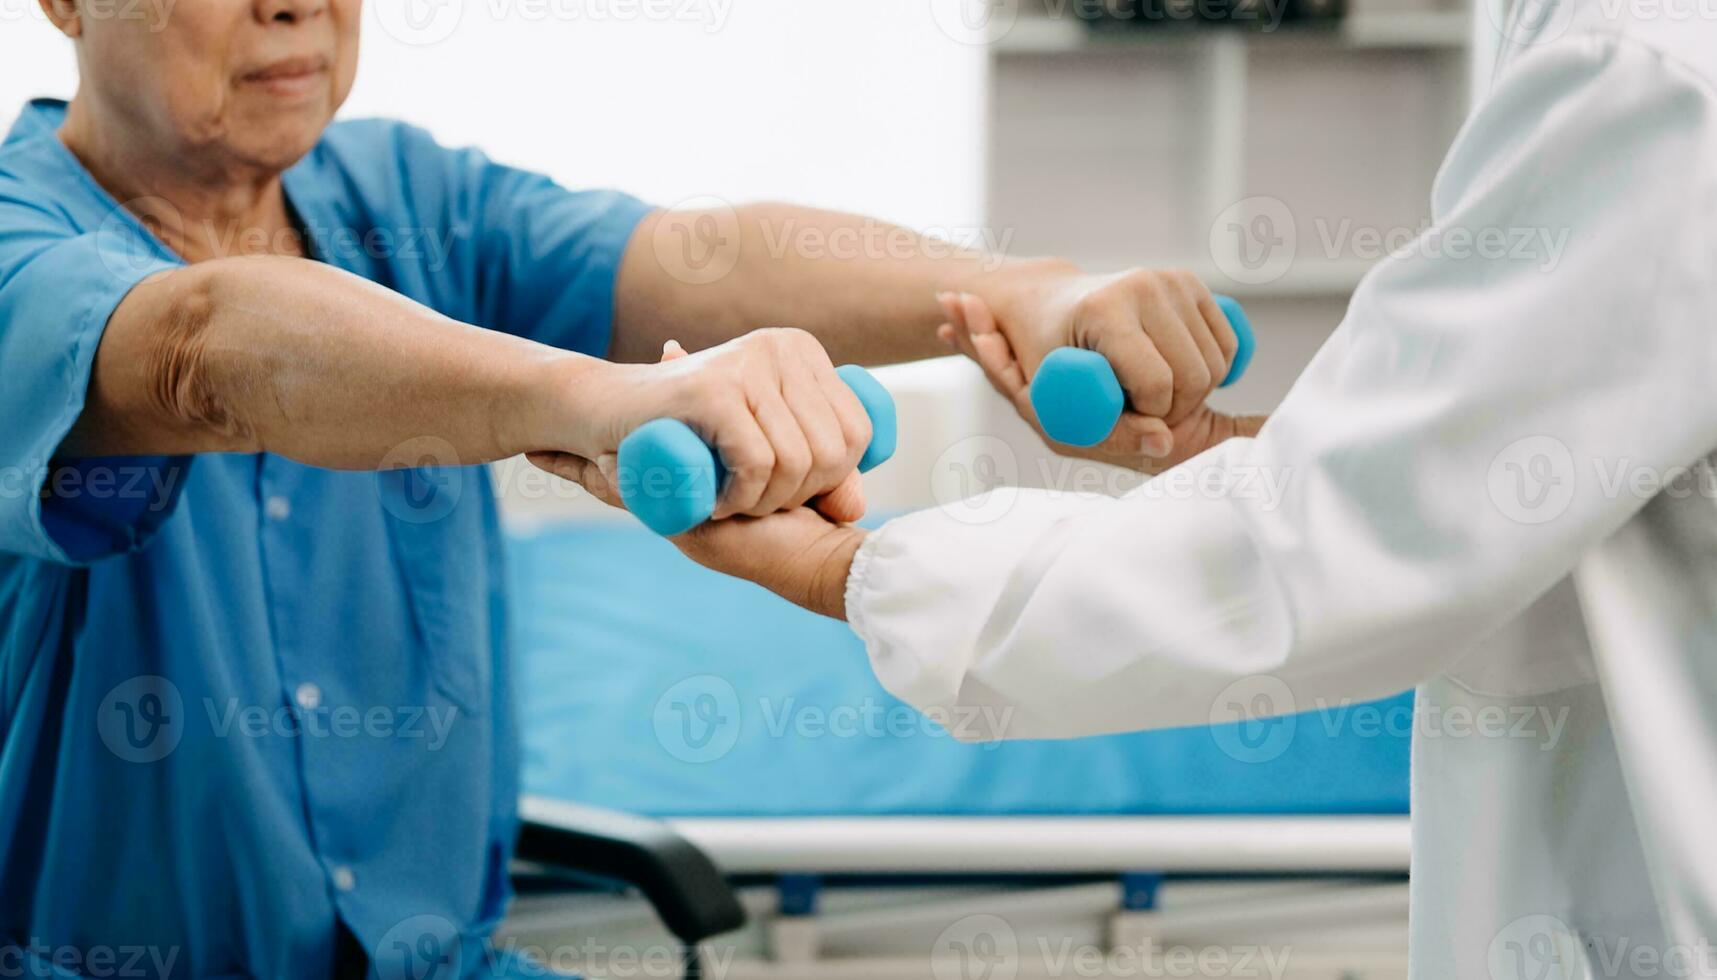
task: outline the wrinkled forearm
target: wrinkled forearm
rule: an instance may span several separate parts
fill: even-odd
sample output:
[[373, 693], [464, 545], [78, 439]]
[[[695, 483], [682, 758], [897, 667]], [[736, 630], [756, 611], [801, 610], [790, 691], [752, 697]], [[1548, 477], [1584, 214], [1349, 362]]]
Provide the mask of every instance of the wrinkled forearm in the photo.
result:
[[205, 262], [153, 278], [138, 286], [113, 315], [102, 341], [84, 411], [60, 450], [62, 456], [85, 456], [268, 451], [317, 466], [360, 470], [395, 464], [388, 455], [415, 438], [432, 437], [447, 463], [478, 463], [540, 448], [555, 376], [570, 375], [589, 359], [448, 319], [389, 290], [317, 263], [287, 258], [246, 258]]
[[761, 203], [704, 212], [657, 212], [642, 224], [623, 260], [617, 295], [614, 360], [653, 361], [667, 339], [677, 339], [694, 351], [765, 326], [795, 326], [817, 335], [836, 363], [888, 364], [949, 354], [934, 332], [945, 319], [935, 297], [941, 291], [972, 291], [988, 295], [1034, 282], [1036, 271], [1073, 269], [1059, 260], [1019, 260], [938, 240], [878, 219], [785, 204]]

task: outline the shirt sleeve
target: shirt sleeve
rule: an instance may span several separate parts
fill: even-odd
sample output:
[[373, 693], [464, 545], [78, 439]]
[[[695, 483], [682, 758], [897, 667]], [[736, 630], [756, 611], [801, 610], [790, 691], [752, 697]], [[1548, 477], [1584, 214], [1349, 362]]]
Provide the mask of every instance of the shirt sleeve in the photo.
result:
[[9, 192], [0, 192], [0, 397], [0, 547], [2, 551], [64, 563], [82, 564], [141, 547], [174, 510], [189, 460], [183, 457], [120, 458], [56, 461], [55, 453], [83, 409], [97, 348], [111, 315], [131, 289], [148, 277], [177, 267], [128, 216], [117, 212], [95, 232], [77, 233], [64, 219]]
[[420, 168], [447, 174], [447, 187], [413, 187], [413, 200], [419, 203], [444, 197], [464, 247], [472, 250], [470, 265], [476, 325], [594, 356], [604, 356], [610, 345], [617, 273], [635, 228], [653, 208], [634, 197], [612, 190], [569, 190], [543, 174], [499, 164], [477, 149], [444, 150], [425, 131], [404, 126], [401, 136], [407, 157], [440, 161], [436, 168]]
[[1265, 692], [1276, 714], [1397, 692], [1434, 675], [1527, 607], [1647, 502], [1617, 472], [1675, 473], [1717, 447], [1717, 399], [1712, 399], [1717, 147], [1713, 95], [1693, 73], [1622, 36], [1571, 36], [1522, 56], [1461, 134], [1438, 180], [1432, 229], [1365, 279], [1343, 321], [1256, 440], [1233, 440], [1115, 500], [1022, 491], [1005, 515], [986, 524], [946, 508], [891, 521], [859, 550], [848, 585], [847, 609], [884, 687], [924, 711], [998, 705], [1012, 710], [1005, 737], [1063, 737], [1212, 722], [1219, 704]]

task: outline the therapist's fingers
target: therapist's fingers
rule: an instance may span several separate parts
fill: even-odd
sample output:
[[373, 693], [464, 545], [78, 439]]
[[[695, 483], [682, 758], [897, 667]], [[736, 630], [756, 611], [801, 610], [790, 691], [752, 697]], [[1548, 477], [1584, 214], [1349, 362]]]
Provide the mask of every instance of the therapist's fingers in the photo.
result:
[[866, 512], [866, 506], [863, 477], [853, 468], [834, 490], [812, 501], [813, 508], [829, 520], [838, 523], [853, 523], [863, 518]]
[[1029, 391], [1027, 379], [1010, 343], [1001, 331], [987, 302], [974, 294], [963, 294], [958, 305], [964, 322], [964, 332], [972, 352], [970, 356], [983, 368], [999, 391], [1012, 400]]
[[1171, 457], [1177, 445], [1175, 430], [1162, 419], [1130, 411], [1123, 413], [1110, 435], [1093, 449], [1100, 455], [1161, 461]]

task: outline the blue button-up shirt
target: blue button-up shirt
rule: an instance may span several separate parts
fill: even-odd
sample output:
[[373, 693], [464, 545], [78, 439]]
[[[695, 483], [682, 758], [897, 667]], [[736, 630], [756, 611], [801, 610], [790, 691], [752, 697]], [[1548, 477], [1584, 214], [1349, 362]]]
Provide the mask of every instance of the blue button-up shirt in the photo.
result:
[[[125, 965], [166, 976], [309, 976], [327, 973], [342, 924], [390, 976], [483, 970], [482, 941], [504, 911], [518, 785], [496, 499], [485, 469], [459, 466], [433, 432], [397, 451], [414, 469], [379, 474], [325, 471], [266, 454], [55, 462], [54, 454], [81, 409], [104, 324], [132, 286], [181, 263], [95, 181], [55, 136], [65, 106], [42, 100], [28, 107], [0, 149], [0, 969], [110, 975]], [[388, 121], [337, 123], [283, 182], [313, 256], [463, 321], [598, 355], [607, 349], [617, 263], [646, 206], [618, 193], [574, 193], [470, 151], [445, 150], [420, 130]]]

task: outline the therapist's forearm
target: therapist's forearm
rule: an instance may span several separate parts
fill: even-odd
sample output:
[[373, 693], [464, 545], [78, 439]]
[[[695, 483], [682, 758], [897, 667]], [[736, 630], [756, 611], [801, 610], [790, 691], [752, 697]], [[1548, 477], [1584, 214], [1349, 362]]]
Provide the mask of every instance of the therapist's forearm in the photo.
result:
[[205, 262], [158, 276], [135, 288], [111, 318], [100, 346], [85, 409], [61, 449], [62, 456], [266, 451], [329, 468], [372, 469], [419, 436], [438, 439], [428, 453], [454, 456], [439, 463], [478, 463], [541, 447], [545, 402], [555, 386], [549, 379], [570, 377], [591, 359], [454, 321], [385, 289], [321, 264], [289, 258], [245, 258]]
[[[674, 338], [696, 351], [759, 327], [791, 325], [815, 334], [837, 363], [887, 364], [950, 354], [934, 332], [946, 318], [936, 300], [937, 293], [1027, 288], [1037, 272], [1077, 273], [1071, 265], [1054, 259], [1007, 259], [932, 239], [902, 227], [866, 217], [782, 204], [753, 204], [713, 218], [714, 242], [685, 242], [683, 229], [659, 228], [667, 213], [653, 214], [639, 229], [624, 259], [617, 292], [613, 359], [646, 362], [658, 356], [664, 342]], [[678, 249], [711, 248], [707, 275], [686, 276]]]

